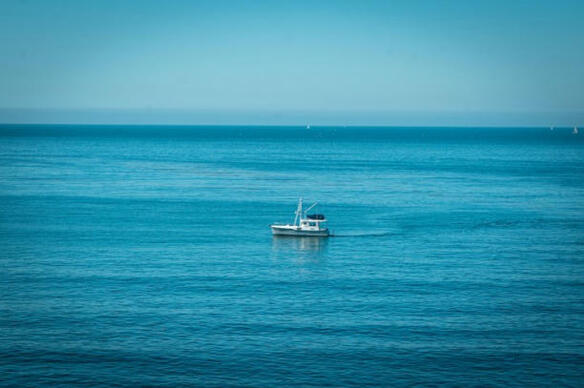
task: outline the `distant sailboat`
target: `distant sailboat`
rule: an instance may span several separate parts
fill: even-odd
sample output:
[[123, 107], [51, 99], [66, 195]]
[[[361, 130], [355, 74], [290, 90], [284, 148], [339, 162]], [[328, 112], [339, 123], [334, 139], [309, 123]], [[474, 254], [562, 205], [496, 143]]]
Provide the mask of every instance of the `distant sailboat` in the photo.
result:
[[578, 129], [577, 127], [573, 127], [575, 128], [573, 129], [572, 134], [577, 135], [578, 133]]
[[306, 129], [310, 129], [310, 125], [306, 125]]
[[552, 126], [550, 127], [550, 131], [554, 131], [555, 128]]

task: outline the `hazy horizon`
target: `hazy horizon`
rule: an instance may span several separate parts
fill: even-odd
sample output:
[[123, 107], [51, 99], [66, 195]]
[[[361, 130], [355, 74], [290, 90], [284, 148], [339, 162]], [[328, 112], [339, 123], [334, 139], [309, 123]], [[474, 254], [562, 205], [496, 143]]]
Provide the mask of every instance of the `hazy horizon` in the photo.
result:
[[565, 127], [581, 126], [584, 121], [584, 113], [574, 112], [568, 114], [562, 112], [522, 113], [512, 112], [398, 112], [343, 112], [331, 111], [327, 112], [279, 111], [228, 111], [206, 110], [197, 111], [181, 110], [129, 110], [125, 109], [113, 110], [102, 109], [98, 110], [79, 109], [75, 110], [62, 110], [0, 109], [0, 124], [73, 124], [85, 125], [200, 125], [235, 126], [239, 125], [262, 126], [356, 126], [405, 127]]

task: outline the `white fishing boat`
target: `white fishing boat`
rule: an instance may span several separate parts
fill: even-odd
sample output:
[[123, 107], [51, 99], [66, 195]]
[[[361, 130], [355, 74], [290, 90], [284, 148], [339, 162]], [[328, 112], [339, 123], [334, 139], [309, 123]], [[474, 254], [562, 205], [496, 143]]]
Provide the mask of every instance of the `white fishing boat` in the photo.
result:
[[580, 132], [578, 132], [578, 128], [576, 127], [575, 126], [572, 132], [572, 134], [576, 135]]
[[301, 197], [295, 214], [294, 224], [274, 224], [270, 225], [273, 235], [285, 236], [314, 237], [327, 237], [330, 235], [328, 229], [324, 225], [327, 221], [323, 214], [308, 214], [308, 212], [316, 206], [318, 202], [316, 202], [307, 209], [303, 211], [303, 205]]

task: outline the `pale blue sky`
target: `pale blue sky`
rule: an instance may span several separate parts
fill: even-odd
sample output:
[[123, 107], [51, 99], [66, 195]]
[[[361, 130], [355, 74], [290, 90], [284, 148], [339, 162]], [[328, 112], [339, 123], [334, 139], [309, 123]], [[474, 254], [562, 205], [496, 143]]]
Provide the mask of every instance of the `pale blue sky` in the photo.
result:
[[367, 123], [368, 117], [377, 117], [375, 124], [401, 125], [399, 117], [415, 125], [417, 117], [441, 117], [437, 125], [448, 124], [447, 116], [471, 125], [510, 120], [509, 124], [563, 125], [584, 124], [584, 1], [245, 1], [165, 1], [3, 0], [0, 5], [0, 121], [85, 121], [145, 121], [141, 112], [149, 112], [153, 121], [194, 123], [259, 123], [271, 116], [270, 123], [292, 124], [310, 121], [345, 124]]

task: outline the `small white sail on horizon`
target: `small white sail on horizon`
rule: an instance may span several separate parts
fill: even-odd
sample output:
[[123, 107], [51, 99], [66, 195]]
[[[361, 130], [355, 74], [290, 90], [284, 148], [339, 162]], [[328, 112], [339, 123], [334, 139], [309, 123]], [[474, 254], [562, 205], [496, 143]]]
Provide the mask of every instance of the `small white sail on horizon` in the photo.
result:
[[575, 126], [572, 132], [572, 134], [576, 135], [580, 132], [578, 132], [578, 128], [576, 127]]

